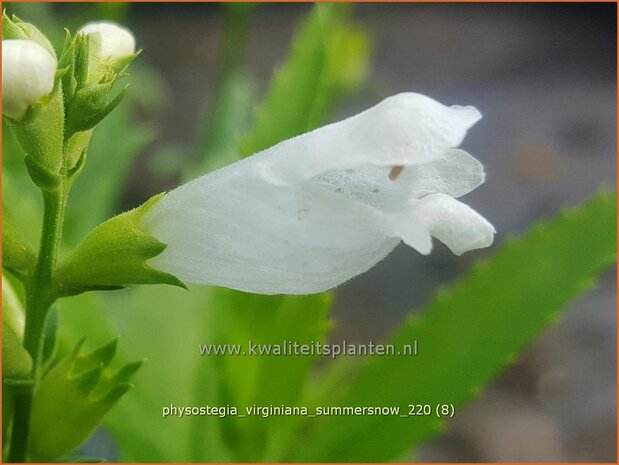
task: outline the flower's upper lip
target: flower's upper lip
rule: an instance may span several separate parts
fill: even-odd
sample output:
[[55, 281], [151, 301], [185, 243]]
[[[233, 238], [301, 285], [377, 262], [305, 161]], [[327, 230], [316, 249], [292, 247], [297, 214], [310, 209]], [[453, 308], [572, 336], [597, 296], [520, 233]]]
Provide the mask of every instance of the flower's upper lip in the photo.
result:
[[284, 180], [293, 177], [310, 179], [328, 172], [357, 168], [366, 164], [385, 167], [419, 165], [441, 158], [450, 149], [459, 146], [466, 134], [467, 130], [481, 118], [479, 111], [470, 106], [458, 106], [446, 107], [423, 95], [412, 93], [402, 93], [386, 99], [372, 108], [339, 122], [328, 125], [280, 143], [255, 155], [267, 162], [276, 177], [280, 171]]

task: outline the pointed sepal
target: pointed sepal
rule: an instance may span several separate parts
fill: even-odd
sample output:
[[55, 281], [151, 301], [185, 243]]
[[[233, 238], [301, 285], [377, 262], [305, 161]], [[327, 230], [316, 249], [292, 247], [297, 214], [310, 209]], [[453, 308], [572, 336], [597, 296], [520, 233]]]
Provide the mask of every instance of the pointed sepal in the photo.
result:
[[167, 246], [142, 229], [143, 216], [161, 199], [163, 193], [153, 197], [136, 209], [121, 214], [103, 223], [90, 232], [74, 251], [58, 268], [56, 274], [57, 285], [62, 295], [71, 295], [90, 290], [95, 290], [124, 287], [131, 284], [169, 284], [185, 288], [184, 283], [170, 273], [155, 269], [148, 265], [147, 261], [163, 252]]
[[87, 131], [92, 129], [116, 108], [120, 103], [126, 94], [128, 86], [126, 86], [114, 97], [109, 99], [112, 89], [117, 77], [115, 77], [110, 80], [105, 82], [91, 84], [87, 84], [83, 87], [79, 87], [72, 99], [67, 111], [67, 134], [72, 135], [81, 131]]

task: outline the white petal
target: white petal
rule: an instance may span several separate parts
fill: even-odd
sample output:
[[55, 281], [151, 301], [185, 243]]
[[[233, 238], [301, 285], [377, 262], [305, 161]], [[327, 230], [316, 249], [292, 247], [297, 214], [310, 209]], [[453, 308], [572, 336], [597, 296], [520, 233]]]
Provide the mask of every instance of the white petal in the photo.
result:
[[492, 244], [495, 231], [492, 225], [480, 215], [468, 206], [444, 194], [432, 194], [415, 203], [415, 213], [419, 220], [431, 234], [445, 244], [455, 255], [460, 255], [467, 251], [480, 248], [487, 247]]
[[150, 262], [152, 266], [168, 271], [187, 282], [218, 285], [245, 291], [266, 294], [309, 294], [329, 289], [368, 269], [387, 255], [400, 240], [385, 233], [383, 224], [369, 207], [311, 184], [301, 188], [274, 185], [249, 163], [241, 162], [198, 179], [169, 193], [152, 209], [143, 224], [155, 237], [169, 245], [165, 251]]
[[135, 52], [135, 39], [131, 31], [113, 22], [102, 21], [89, 23], [83, 26], [79, 31], [86, 35], [92, 34], [97, 37], [99, 48], [99, 54], [101, 59], [115, 59], [130, 55]]
[[389, 175], [392, 168], [372, 165], [366, 165], [350, 169], [328, 172], [313, 178], [316, 182], [331, 190], [357, 199], [382, 210], [407, 210], [411, 199], [419, 199], [434, 193], [444, 193], [453, 197], [459, 197], [473, 190], [484, 182], [485, 176], [482, 164], [469, 154], [459, 149], [451, 149], [441, 158], [424, 164], [408, 166], [403, 169], [396, 180], [390, 179]]
[[52, 91], [57, 64], [53, 56], [44, 48], [34, 41], [24, 39], [2, 40], [2, 110], [5, 115], [15, 119], [21, 118], [29, 106]]
[[422, 223], [418, 219], [415, 214], [414, 210], [409, 208], [409, 210], [404, 212], [390, 214], [387, 221], [392, 234], [401, 239], [407, 245], [423, 255], [428, 255], [432, 249], [432, 244], [431, 235]]
[[440, 158], [451, 148], [456, 147], [461, 143], [468, 129], [482, 117], [475, 107], [445, 106], [428, 97], [413, 93], [403, 93], [388, 98], [371, 108], [345, 120], [322, 127], [301, 136], [290, 139], [262, 152], [267, 153], [270, 158], [278, 158], [278, 175], [287, 180], [291, 172], [306, 179], [326, 172], [353, 168], [364, 165], [388, 166], [421, 164]]
[[[418, 189], [430, 189], [431, 179], [450, 192], [463, 192], [479, 181], [479, 166], [466, 154], [450, 151], [446, 161], [439, 160], [453, 147], [460, 143], [467, 130], [481, 115], [471, 107], [447, 107], [419, 94], [399, 94], [358, 115], [292, 139], [175, 189], [155, 205], [144, 220], [145, 228], [169, 247], [150, 262], [152, 266], [170, 272], [186, 282], [219, 285], [245, 291], [267, 294], [307, 294], [329, 289], [367, 270], [387, 255], [402, 240], [421, 253], [428, 254], [432, 246], [430, 234], [434, 226], [424, 211], [424, 204], [415, 200]], [[425, 170], [407, 173], [402, 182], [388, 178], [392, 165], [406, 165], [405, 172], [427, 163]]]
[[483, 165], [476, 159], [466, 152], [459, 149], [451, 149], [443, 157], [431, 162], [406, 168], [398, 179], [399, 184], [406, 184], [412, 187], [412, 197], [421, 198], [434, 193], [443, 193], [455, 198], [467, 194], [483, 183], [485, 179]]

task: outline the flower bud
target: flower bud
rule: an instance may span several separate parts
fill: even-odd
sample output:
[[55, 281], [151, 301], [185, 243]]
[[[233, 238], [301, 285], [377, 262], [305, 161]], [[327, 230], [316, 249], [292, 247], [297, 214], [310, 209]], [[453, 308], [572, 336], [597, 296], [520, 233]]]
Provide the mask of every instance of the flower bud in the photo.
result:
[[125, 57], [131, 55], [135, 52], [135, 39], [132, 33], [127, 29], [111, 22], [93, 22], [85, 25], [80, 30], [83, 34], [96, 36], [96, 40], [98, 43], [98, 54], [100, 59], [105, 60], [113, 60]]
[[57, 65], [56, 60], [40, 45], [30, 40], [22, 39], [15, 40], [2, 40], [2, 96], [3, 114], [14, 119], [19, 119], [24, 116], [29, 106], [51, 93], [54, 87], [54, 81]]

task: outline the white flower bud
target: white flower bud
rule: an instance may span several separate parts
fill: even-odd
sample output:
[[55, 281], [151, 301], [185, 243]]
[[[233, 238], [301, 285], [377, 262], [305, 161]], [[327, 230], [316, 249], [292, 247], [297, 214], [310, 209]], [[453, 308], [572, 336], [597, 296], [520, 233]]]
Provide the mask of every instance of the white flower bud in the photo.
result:
[[43, 97], [52, 92], [54, 84], [54, 78], [57, 66], [56, 60], [40, 45], [30, 40], [20, 39], [16, 40], [2, 40], [2, 110], [3, 114], [15, 119], [21, 118], [25, 113], [28, 107]]
[[86, 35], [97, 35], [99, 43], [99, 55], [101, 59], [105, 60], [121, 58], [126, 56], [131, 55], [135, 52], [135, 39], [132, 33], [127, 29], [112, 22], [93, 22], [85, 25], [79, 31]]

